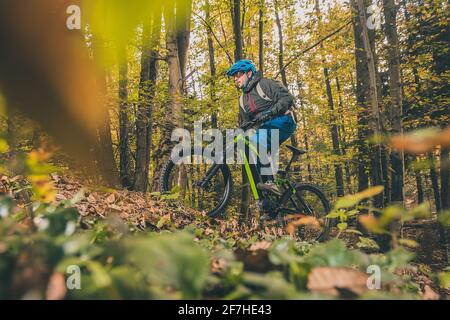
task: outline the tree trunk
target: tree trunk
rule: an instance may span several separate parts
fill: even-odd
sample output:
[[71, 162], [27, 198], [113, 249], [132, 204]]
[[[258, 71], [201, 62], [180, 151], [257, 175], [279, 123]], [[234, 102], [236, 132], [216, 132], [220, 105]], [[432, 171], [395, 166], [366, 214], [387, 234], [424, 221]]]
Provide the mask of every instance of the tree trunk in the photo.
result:
[[[215, 94], [216, 65], [215, 64], [215, 54], [213, 42], [211, 29], [207, 27], [206, 29], [207, 33], [207, 39], [209, 59], [210, 73], [209, 89], [210, 91], [210, 110], [212, 110], [211, 119], [211, 124], [212, 128], [217, 128], [218, 124], [217, 123], [217, 98]], [[210, 5], [209, 0], [206, 0], [205, 5], [205, 17], [206, 21], [210, 24]]]
[[307, 165], [308, 177], [308, 181], [312, 181], [313, 180], [312, 175], [312, 171], [309, 152], [309, 144], [308, 137], [306, 133], [306, 128], [305, 109], [303, 101], [301, 94], [302, 90], [302, 84], [300, 80], [297, 80], [297, 82], [299, 93], [300, 108], [302, 124], [303, 134], [304, 148], [305, 146]]
[[243, 58], [242, 36], [242, 34], [240, 20], [240, 16], [241, 12], [240, 7], [240, 0], [231, 0], [233, 1], [232, 10], [232, 20], [234, 36], [235, 52], [235, 56], [234, 54], [235, 61], [239, 60]]
[[[369, 134], [366, 98], [368, 89], [366, 79], [368, 78], [367, 59], [365, 54], [361, 36], [362, 28], [357, 14], [354, 14], [352, 20], [354, 32], [355, 46], [356, 81], [356, 97], [358, 110], [357, 115], [357, 121], [358, 125], [357, 134], [358, 158], [358, 192], [368, 188], [369, 181], [368, 180], [369, 152], [366, 140]], [[356, 4], [352, 0], [352, 9], [357, 12]]]
[[279, 16], [279, 10], [278, 1], [274, 0], [275, 14], [277, 28], [278, 34], [279, 47], [278, 56], [278, 63], [283, 85], [287, 88], [287, 81], [285, 69], [283, 69], [284, 61], [283, 63], [284, 57], [283, 36], [282, 28], [281, 23]]
[[[338, 113], [340, 125], [338, 125], [338, 129], [340, 145], [341, 153], [343, 155], [345, 155], [347, 151], [347, 141], [345, 131], [343, 113], [344, 115], [344, 108], [342, 99], [342, 95], [340, 83], [338, 76], [335, 77], [338, 99], [338, 110], [337, 115]], [[345, 161], [344, 165], [346, 182], [348, 192], [351, 193], [351, 180], [350, 165], [348, 161]]]
[[[108, 109], [104, 114], [104, 118], [101, 125], [99, 126], [98, 131], [99, 145], [95, 147], [98, 154], [96, 158], [98, 161], [97, 165], [102, 173], [102, 179], [108, 187], [117, 187], [120, 183], [118, 170], [116, 165], [112, 143], [110, 117]], [[106, 93], [107, 89], [106, 82], [106, 76], [104, 72], [98, 72], [97, 75], [96, 84], [104, 100], [102, 103], [106, 104]], [[92, 49], [94, 61], [96, 61], [99, 55], [101, 43], [94, 38], [93, 41]], [[99, 62], [97, 65], [101, 65]]]
[[[398, 134], [402, 133], [402, 96], [400, 78], [400, 66], [399, 49], [397, 27], [396, 20], [397, 12], [397, 8], [393, 0], [383, 0], [385, 21], [385, 31], [388, 43], [389, 65], [389, 84], [390, 98], [389, 115], [391, 127], [391, 134]], [[404, 181], [404, 154], [395, 150], [391, 150], [390, 158], [391, 162], [391, 200], [395, 202], [403, 202], [404, 198]]]
[[418, 204], [420, 204], [424, 202], [424, 193], [423, 182], [421, 172], [420, 170], [415, 170], [415, 176], [417, 191], [417, 200]]
[[[351, 0], [352, 6], [358, 14], [358, 17], [354, 17], [356, 58], [357, 60], [357, 99], [360, 106], [361, 113], [359, 117], [359, 122], [361, 126], [361, 130], [358, 135], [359, 145], [365, 144], [364, 140], [368, 138], [369, 131], [365, 128], [368, 123], [373, 134], [380, 135], [380, 130], [376, 71], [373, 54], [366, 23], [367, 23], [365, 12], [366, 8], [363, 0]], [[371, 167], [370, 165], [372, 180], [374, 185], [378, 185], [382, 184], [381, 150], [379, 144], [374, 147], [368, 148], [367, 147], [366, 160], [370, 151]], [[366, 170], [365, 166], [360, 166], [358, 170], [359, 174], [359, 188], [363, 187], [367, 187], [366, 173], [362, 170]], [[375, 198], [375, 205], [381, 208], [383, 201], [383, 195], [381, 194]]]
[[131, 165], [131, 156], [129, 142], [129, 128], [128, 109], [129, 105], [128, 98], [128, 71], [126, 51], [126, 47], [121, 47], [119, 50], [119, 139], [120, 161], [120, 178], [122, 187], [129, 189], [131, 188], [133, 184], [132, 180]]
[[262, 76], [263, 76], [264, 72], [264, 43], [263, 39], [264, 27], [264, 12], [265, 0], [260, 0], [259, 9], [259, 60], [259, 70]]
[[450, 194], [449, 185], [449, 173], [450, 164], [449, 153], [449, 149], [442, 146], [441, 145], [440, 166], [440, 170], [441, 192], [441, 200], [442, 208], [440, 208], [444, 211], [450, 209], [450, 205], [449, 198]]
[[[159, 185], [159, 176], [163, 165], [168, 161], [173, 144], [171, 140], [171, 135], [173, 130], [178, 127], [183, 127], [183, 73], [181, 69], [180, 57], [178, 49], [178, 44], [176, 22], [180, 14], [183, 20], [187, 17], [181, 12], [184, 10], [177, 10], [177, 15], [175, 15], [175, 8], [173, 2], [167, 2], [164, 9], [164, 16], [166, 32], [166, 43], [169, 79], [168, 101], [165, 107], [164, 117], [161, 128], [161, 138], [158, 149], [159, 151], [155, 166], [155, 177], [153, 180], [153, 189], [157, 189]], [[184, 186], [185, 177], [180, 169], [180, 175], [177, 180]], [[186, 42], [189, 37], [185, 35], [181, 41], [183, 46], [186, 45]], [[177, 22], [187, 27], [186, 23]], [[181, 54], [183, 59], [184, 55], [186, 52]]]
[[[274, 1], [275, 13], [276, 23], [278, 32], [279, 42], [279, 46], [278, 59], [279, 69], [281, 76], [283, 85], [287, 88], [288, 88], [288, 86], [286, 74], [285, 69], [283, 69], [284, 61], [284, 53], [283, 34], [281, 22], [279, 16], [279, 5], [277, 0]], [[295, 133], [293, 134], [290, 139], [292, 145], [296, 147], [298, 146], [298, 144]]]
[[441, 212], [442, 208], [441, 201], [441, 196], [438, 179], [438, 175], [436, 170], [436, 166], [435, 159], [433, 152], [429, 152], [431, 153], [428, 153], [428, 158], [430, 162], [430, 177], [435, 201], [436, 213], [437, 213]]
[[[331, 125], [331, 133], [333, 149], [334, 156], [340, 157], [341, 155], [338, 134], [338, 128], [336, 123], [336, 119], [333, 100], [328, 68], [323, 68], [325, 80], [328, 102], [328, 106], [330, 111]], [[341, 165], [336, 161], [334, 165], [337, 196], [340, 197], [344, 196], [344, 189], [343, 174]]]
[[[232, 0], [232, 19], [234, 36], [235, 52], [235, 56], [234, 54], [235, 61], [239, 60], [243, 58], [242, 39], [240, 20], [240, 0]], [[247, 221], [249, 214], [250, 191], [249, 188], [248, 181], [244, 167], [243, 166], [241, 171], [242, 181], [242, 185], [241, 202], [240, 211], [242, 221]], [[241, 119], [238, 120], [241, 122]]]
[[[336, 119], [332, 94], [331, 84], [330, 82], [329, 71], [326, 65], [325, 57], [322, 57], [323, 70], [326, 88], [327, 97], [328, 105], [330, 113], [331, 126], [330, 128], [332, 140], [333, 152], [335, 156], [339, 157], [341, 154], [339, 143], [338, 132], [338, 128], [336, 123]], [[344, 191], [343, 174], [341, 165], [336, 161], [334, 164], [335, 177], [337, 197], [341, 197], [344, 195]], [[321, 27], [321, 23], [319, 2], [320, 1], [316, 0], [315, 5], [315, 10], [318, 16], [318, 29], [320, 34]], [[321, 42], [320, 47], [323, 53], [323, 45]]]
[[176, 21], [175, 19], [176, 26], [176, 37], [178, 52], [180, 69], [182, 78], [182, 84], [183, 92], [185, 91], [186, 69], [190, 36], [190, 25], [192, 4], [192, 0], [175, 0], [176, 12]]
[[144, 23], [140, 77], [139, 90], [139, 103], [136, 124], [136, 166], [134, 182], [134, 190], [143, 192], [147, 191], [150, 159], [152, 131], [152, 109], [158, 68], [157, 59], [158, 50], [161, 28], [161, 11], [157, 9], [152, 13], [152, 20]]
[[[441, 189], [441, 193], [442, 213], [450, 209], [450, 205], [449, 192], [450, 194], [449, 186], [450, 166], [449, 149], [442, 146], [441, 145], [440, 167]], [[449, 227], [442, 224], [439, 225], [439, 230], [441, 241], [445, 249], [445, 261], [448, 261], [449, 255], [448, 237], [448, 233]]]

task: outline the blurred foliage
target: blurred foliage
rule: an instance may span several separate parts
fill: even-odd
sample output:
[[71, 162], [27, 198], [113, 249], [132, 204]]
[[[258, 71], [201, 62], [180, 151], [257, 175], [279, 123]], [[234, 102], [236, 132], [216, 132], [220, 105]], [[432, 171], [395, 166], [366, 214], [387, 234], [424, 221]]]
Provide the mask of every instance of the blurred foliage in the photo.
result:
[[[344, 241], [336, 239], [320, 244], [299, 242], [287, 237], [275, 241], [266, 249], [250, 249], [259, 247], [254, 240], [230, 243], [223, 239], [218, 240], [214, 233], [207, 235], [200, 229], [187, 228], [183, 231], [141, 232], [131, 231], [130, 226], [113, 224], [105, 220], [88, 227], [73, 206], [78, 199], [50, 203], [36, 202], [32, 207], [34, 212], [32, 221], [23, 213], [23, 209], [9, 196], [1, 196], [0, 204], [0, 298], [49, 298], [56, 297], [68, 299], [133, 299], [137, 298], [154, 299], [197, 299], [209, 297], [231, 299], [300, 299], [325, 298], [324, 294], [308, 291], [307, 286], [311, 271], [318, 267], [355, 269], [364, 272], [369, 265], [375, 264], [381, 267], [384, 291], [394, 286], [400, 290], [390, 294], [399, 299], [404, 294], [417, 294], [410, 280], [396, 273], [397, 268], [408, 268], [413, 255], [402, 247], [383, 254], [367, 254], [358, 250], [348, 249]], [[66, 282], [72, 276], [68, 268], [75, 265], [81, 269], [81, 289], [66, 289]], [[249, 270], [252, 263], [251, 255], [267, 256], [264, 273]], [[448, 282], [448, 275], [439, 273], [440, 282], [444, 287]], [[251, 254], [245, 259], [235, 251], [243, 250]]]
[[[46, 195], [56, 193], [53, 189], [40, 185], [34, 186], [31, 177], [35, 175], [45, 180], [56, 169], [46, 164], [50, 155], [42, 151], [33, 151], [22, 160], [26, 163], [25, 179], [3, 178], [11, 189], [0, 197], [0, 298], [67, 299], [191, 299], [213, 298], [230, 299], [307, 299], [330, 298], [381, 298], [381, 293], [368, 292], [365, 288], [361, 291], [348, 279], [342, 278], [342, 274], [350, 274], [365, 280], [367, 267], [375, 264], [381, 269], [382, 287], [380, 291], [392, 298], [404, 298], [419, 297], [420, 290], [410, 277], [400, 274], [399, 270], [413, 269], [410, 263], [415, 255], [401, 246], [384, 254], [369, 254], [359, 250], [349, 249], [344, 241], [335, 239], [320, 244], [298, 241], [289, 236], [281, 238], [271, 237], [262, 242], [253, 237], [236, 241], [231, 237], [226, 239], [213, 229], [204, 229], [191, 225], [179, 231], [171, 227], [169, 232], [165, 226], [173, 223], [170, 215], [163, 215], [157, 223], [155, 232], [137, 230], [122, 220], [112, 217], [94, 222], [86, 222], [74, 206], [84, 197], [84, 188], [70, 199], [59, 201], [49, 201]], [[346, 221], [355, 215], [353, 211], [371, 207], [360, 203], [380, 192], [381, 188], [377, 187], [339, 199], [330, 216]], [[409, 210], [393, 207], [385, 208], [378, 217], [372, 231], [384, 230], [386, 224], [395, 219], [403, 221], [427, 216], [428, 206], [424, 204]], [[344, 291], [332, 295], [328, 292], [318, 291], [311, 285], [313, 273], [323, 273], [347, 287]], [[377, 253], [377, 245], [372, 239], [360, 236], [357, 247], [363, 250], [371, 249]], [[20, 190], [27, 190], [33, 195], [26, 207], [16, 196]], [[448, 287], [448, 271], [433, 275], [442, 288]], [[75, 275], [72, 271], [74, 267], [80, 270], [80, 289], [69, 287]], [[410, 240], [404, 239], [398, 243], [412, 247]]]

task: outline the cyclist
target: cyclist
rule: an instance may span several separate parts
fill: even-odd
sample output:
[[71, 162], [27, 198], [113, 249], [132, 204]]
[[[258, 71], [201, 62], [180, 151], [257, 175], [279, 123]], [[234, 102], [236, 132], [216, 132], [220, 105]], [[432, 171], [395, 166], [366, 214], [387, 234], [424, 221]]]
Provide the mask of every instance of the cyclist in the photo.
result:
[[[255, 134], [249, 139], [260, 147], [264, 147], [269, 152], [271, 143], [271, 129], [279, 129], [279, 144], [287, 140], [296, 131], [296, 125], [292, 111], [290, 110], [294, 104], [294, 99], [287, 89], [280, 82], [263, 77], [257, 72], [255, 64], [250, 60], [238, 60], [227, 72], [227, 75], [233, 77], [236, 87], [243, 91], [239, 100], [240, 119], [241, 123], [256, 120], [259, 124]], [[267, 159], [257, 159], [257, 168], [264, 182], [256, 184], [259, 190], [265, 190], [279, 195], [280, 191], [277, 186], [273, 181], [273, 175], [263, 174], [262, 167], [268, 164]]]

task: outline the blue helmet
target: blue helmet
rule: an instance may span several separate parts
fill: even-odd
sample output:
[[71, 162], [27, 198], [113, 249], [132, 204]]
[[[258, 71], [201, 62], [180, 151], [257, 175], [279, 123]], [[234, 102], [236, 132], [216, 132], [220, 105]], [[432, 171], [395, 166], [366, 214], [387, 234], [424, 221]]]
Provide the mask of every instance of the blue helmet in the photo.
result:
[[244, 60], [239, 60], [234, 64], [231, 67], [226, 73], [228, 76], [232, 76], [236, 74], [236, 73], [240, 71], [245, 73], [251, 70], [254, 76], [255, 73], [256, 75], [256, 67], [254, 63], [250, 60], [248, 60], [242, 59]]

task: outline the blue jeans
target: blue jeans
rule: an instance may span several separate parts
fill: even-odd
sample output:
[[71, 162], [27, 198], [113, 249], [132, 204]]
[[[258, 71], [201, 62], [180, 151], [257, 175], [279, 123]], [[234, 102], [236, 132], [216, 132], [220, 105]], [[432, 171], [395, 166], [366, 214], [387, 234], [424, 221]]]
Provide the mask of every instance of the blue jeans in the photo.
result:
[[[278, 117], [277, 117], [270, 120], [261, 125], [256, 131], [256, 133], [250, 137], [250, 141], [256, 145], [257, 145], [259, 149], [264, 148], [266, 152], [261, 154], [261, 157], [258, 157], [256, 164], [257, 169], [264, 181], [271, 179], [271, 175], [264, 174], [263, 175], [261, 171], [262, 167], [270, 167], [269, 159], [263, 156], [271, 151], [275, 154], [279, 151], [279, 146], [291, 136], [295, 131], [297, 126], [293, 119], [291, 115], [283, 115]], [[276, 148], [271, 150], [271, 129], [278, 129], [279, 141], [279, 145], [274, 141], [275, 145], [273, 146]], [[265, 129], [267, 130], [260, 130]]]

